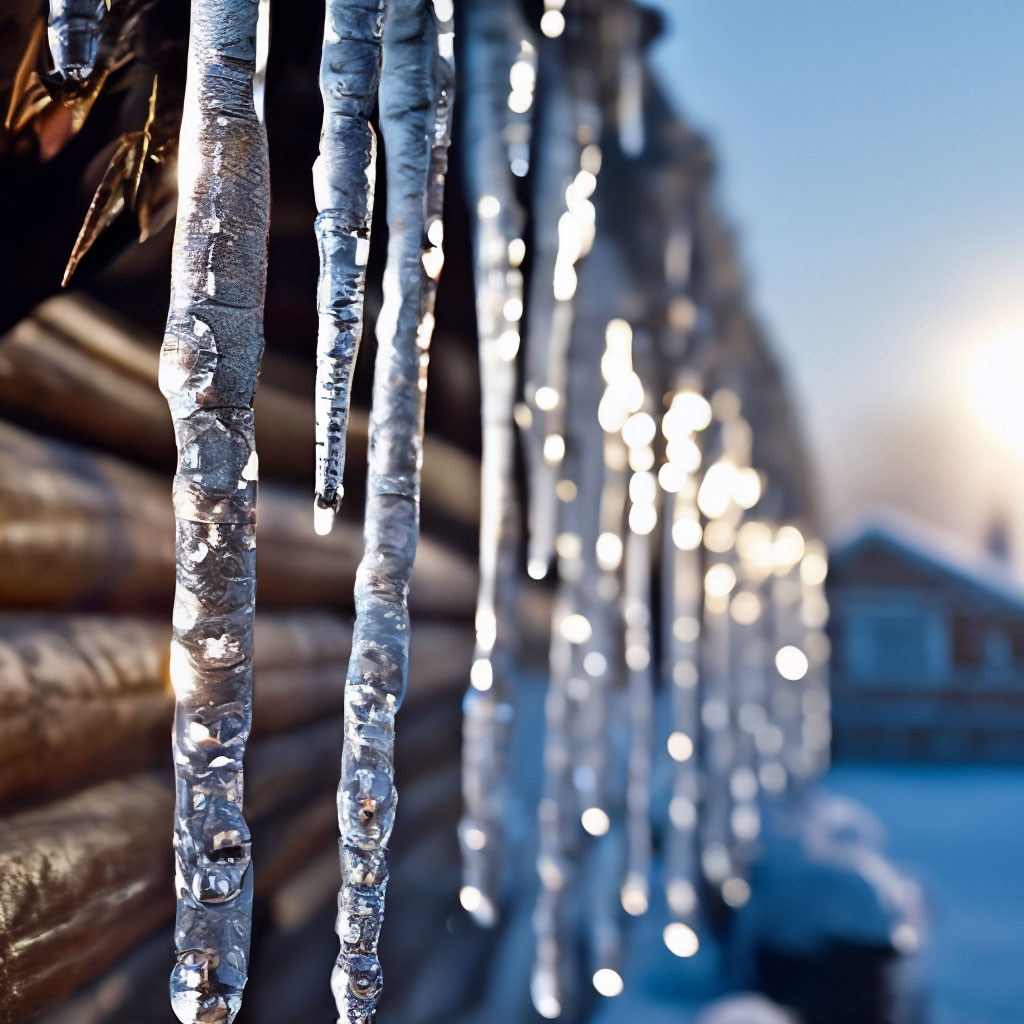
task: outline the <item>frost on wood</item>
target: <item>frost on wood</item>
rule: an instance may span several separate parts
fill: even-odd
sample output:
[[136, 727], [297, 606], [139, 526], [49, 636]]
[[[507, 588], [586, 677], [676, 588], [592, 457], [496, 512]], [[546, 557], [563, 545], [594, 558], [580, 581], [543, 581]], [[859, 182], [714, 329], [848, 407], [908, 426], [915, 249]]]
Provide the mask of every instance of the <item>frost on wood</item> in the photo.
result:
[[317, 295], [319, 321], [315, 399], [316, 459], [314, 522], [319, 533], [328, 532], [341, 503], [352, 375], [362, 335], [365, 275], [368, 257], [375, 182], [376, 136], [369, 120], [376, 104], [381, 67], [382, 28], [387, 0], [327, 0], [320, 78], [324, 109], [319, 156], [312, 169], [317, 213], [315, 229], [320, 253], [320, 272]]
[[508, 813], [505, 773], [512, 712], [509, 676], [515, 644], [514, 628], [519, 530], [515, 466], [514, 410], [523, 300], [524, 214], [513, 187], [517, 172], [525, 174], [535, 64], [533, 47], [524, 37], [526, 30], [511, 6], [478, 0], [465, 5], [467, 44], [463, 76], [467, 200], [474, 217], [474, 262], [482, 407], [482, 448], [480, 551], [480, 578], [476, 612], [476, 644], [470, 682], [464, 701], [463, 795], [465, 811], [459, 830], [463, 861], [462, 903], [479, 924], [490, 925], [497, 919], [505, 819]]
[[382, 922], [388, 873], [385, 850], [393, 827], [396, 801], [393, 766], [395, 716], [402, 702], [407, 684], [409, 647], [408, 587], [417, 545], [425, 389], [436, 280], [441, 269], [443, 183], [447, 165], [453, 83], [451, 10], [419, 0], [390, 0], [384, 31], [384, 65], [379, 108], [387, 156], [389, 248], [380, 318], [370, 430], [364, 554], [356, 576], [356, 619], [345, 693], [345, 736], [338, 801], [342, 870], [337, 927], [341, 945], [331, 981], [341, 1024], [367, 1024], [374, 1018], [382, 983], [377, 947]]
[[174, 731], [176, 782], [175, 844], [178, 909], [175, 938], [178, 959], [171, 976], [171, 1004], [180, 1021], [228, 1024], [238, 1012], [247, 973], [252, 893], [249, 831], [242, 815], [242, 759], [250, 725], [253, 618], [255, 595], [255, 510], [257, 463], [253, 439], [252, 400], [263, 346], [262, 314], [269, 207], [269, 179], [265, 135], [252, 104], [257, 5], [246, 0], [215, 0], [192, 6], [188, 73], [181, 137], [180, 191], [172, 266], [171, 299], [161, 358], [160, 386], [171, 408], [178, 450], [178, 468], [174, 483], [177, 577], [170, 665], [177, 704]]
[[81, 81], [89, 77], [95, 65], [102, 26], [102, 21], [107, 9], [107, 0], [49, 0], [48, 38], [51, 55], [57, 72], [67, 79]]

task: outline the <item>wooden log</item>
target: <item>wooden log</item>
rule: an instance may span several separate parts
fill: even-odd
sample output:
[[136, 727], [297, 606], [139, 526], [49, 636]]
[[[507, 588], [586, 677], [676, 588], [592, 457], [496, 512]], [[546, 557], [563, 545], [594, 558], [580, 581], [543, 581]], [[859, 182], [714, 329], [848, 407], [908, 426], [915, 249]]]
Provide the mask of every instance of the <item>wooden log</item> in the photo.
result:
[[[173, 783], [166, 777], [139, 775], [103, 784], [47, 806], [0, 819], [0, 1023], [20, 1024], [67, 995], [82, 981], [101, 972], [172, 911], [171, 854], [168, 832], [173, 806]], [[248, 761], [247, 813], [253, 822], [307, 800], [319, 790], [326, 797], [333, 783], [341, 732], [340, 721], [335, 721], [253, 745]], [[291, 841], [278, 822], [272, 835]], [[318, 834], [323, 835], [323, 817], [317, 817]]]
[[[51, 804], [0, 819], [0, 1024], [22, 1024], [60, 1001], [83, 982], [102, 973], [173, 912], [168, 826], [173, 808], [173, 785], [168, 775], [142, 774], [100, 785]], [[337, 835], [332, 795], [338, 772], [341, 724], [336, 720], [252, 744], [247, 760], [247, 816], [252, 822], [256, 883], [275, 887], [288, 877], [289, 871]], [[454, 686], [442, 701], [407, 709], [398, 767], [408, 778], [410, 811], [416, 806], [418, 788], [425, 785], [436, 808], [429, 816], [432, 828], [453, 828], [458, 806], [455, 745], [438, 732], [439, 715], [457, 733], [458, 692]], [[418, 859], [419, 839], [398, 854]], [[439, 773], [445, 777], [442, 785], [429, 781]], [[267, 882], [258, 881], [266, 863]], [[324, 809], [314, 810], [313, 800], [319, 799]]]
[[[73, 439], [144, 464], [170, 471], [175, 463], [172, 424], [157, 386], [159, 341], [137, 340], [138, 332], [95, 303], [76, 293], [48, 299], [0, 339], [0, 402], [7, 417], [29, 427]], [[256, 440], [263, 480], [301, 480], [311, 491], [314, 457], [311, 370], [309, 376], [309, 399], [293, 393], [274, 381], [287, 381], [293, 371], [268, 354], [255, 400]], [[479, 513], [479, 469], [474, 459], [448, 442], [429, 435], [425, 438], [422, 495], [424, 519], [441, 518], [476, 528]], [[349, 426], [347, 492], [355, 500], [361, 494], [366, 462], [368, 419], [364, 410], [352, 410]]]
[[[60, 1000], [81, 981], [113, 963], [119, 953], [164, 918], [170, 893], [171, 847], [167, 840], [173, 803], [172, 787], [165, 781], [139, 776], [93, 788], [59, 803], [0, 821], [0, 1023], [15, 1024], [32, 1018], [39, 1010]], [[116, 935], [114, 943], [93, 943], [90, 937]], [[163, 828], [153, 829], [155, 820], [163, 821]], [[133, 911], [126, 921], [124, 911], [130, 905]]]
[[[168, 674], [169, 626], [164, 621], [126, 617], [0, 615], [0, 805], [51, 798], [159, 763], [168, 756], [173, 700]], [[294, 729], [340, 711], [351, 632], [350, 623], [321, 611], [280, 615], [265, 613], [256, 617], [254, 738], [258, 739]], [[459, 687], [468, 674], [472, 651], [470, 630], [441, 623], [418, 623], [412, 642], [410, 702], [414, 704]]]
[[[34, 437], [11, 425], [0, 423], [0, 608], [169, 609], [173, 586], [173, 518], [167, 480], [118, 460], [63, 443]], [[259, 601], [262, 607], [329, 605], [351, 607], [353, 575], [362, 549], [361, 528], [351, 521], [341, 522], [328, 537], [317, 537], [312, 528], [312, 502], [294, 493], [267, 486], [260, 493]], [[412, 607], [435, 616], [470, 616], [474, 606], [475, 566], [427, 536], [420, 545], [410, 596]]]

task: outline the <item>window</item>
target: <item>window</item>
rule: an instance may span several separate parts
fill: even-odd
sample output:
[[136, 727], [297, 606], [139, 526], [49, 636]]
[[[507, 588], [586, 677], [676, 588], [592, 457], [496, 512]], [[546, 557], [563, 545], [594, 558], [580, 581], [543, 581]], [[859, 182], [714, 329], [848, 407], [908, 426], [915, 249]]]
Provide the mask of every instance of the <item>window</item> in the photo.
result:
[[949, 665], [949, 639], [946, 617], [934, 610], [917, 608], [909, 605], [892, 607], [876, 606], [850, 609], [845, 647], [847, 671], [852, 678], [865, 681], [937, 684], [946, 675]]
[[995, 670], [1007, 670], [1013, 668], [1013, 652], [1009, 638], [1004, 630], [993, 628], [985, 634], [984, 651], [984, 663], [986, 667]]

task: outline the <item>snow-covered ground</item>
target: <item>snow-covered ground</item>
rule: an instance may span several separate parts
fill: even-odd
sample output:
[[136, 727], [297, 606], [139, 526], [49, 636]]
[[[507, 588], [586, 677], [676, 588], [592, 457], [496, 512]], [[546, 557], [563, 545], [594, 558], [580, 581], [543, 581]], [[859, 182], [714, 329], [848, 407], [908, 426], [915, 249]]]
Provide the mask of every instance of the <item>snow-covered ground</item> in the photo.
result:
[[838, 765], [831, 770], [825, 785], [832, 791], [863, 803], [882, 820], [888, 832], [887, 853], [910, 869], [925, 888], [932, 928], [922, 955], [930, 998], [929, 1024], [1022, 1024], [1024, 1015], [1024, 767], [971, 767]]

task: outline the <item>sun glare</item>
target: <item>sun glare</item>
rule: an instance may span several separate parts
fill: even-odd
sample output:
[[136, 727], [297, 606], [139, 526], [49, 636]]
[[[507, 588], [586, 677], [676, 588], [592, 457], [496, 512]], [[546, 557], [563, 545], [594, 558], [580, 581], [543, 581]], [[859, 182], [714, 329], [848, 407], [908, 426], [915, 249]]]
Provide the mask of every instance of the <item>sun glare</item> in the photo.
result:
[[971, 414], [991, 440], [1024, 455], [1024, 420], [1020, 409], [1021, 397], [1024, 393], [1024, 328], [1016, 328], [997, 335], [972, 353], [968, 370], [968, 398]]

